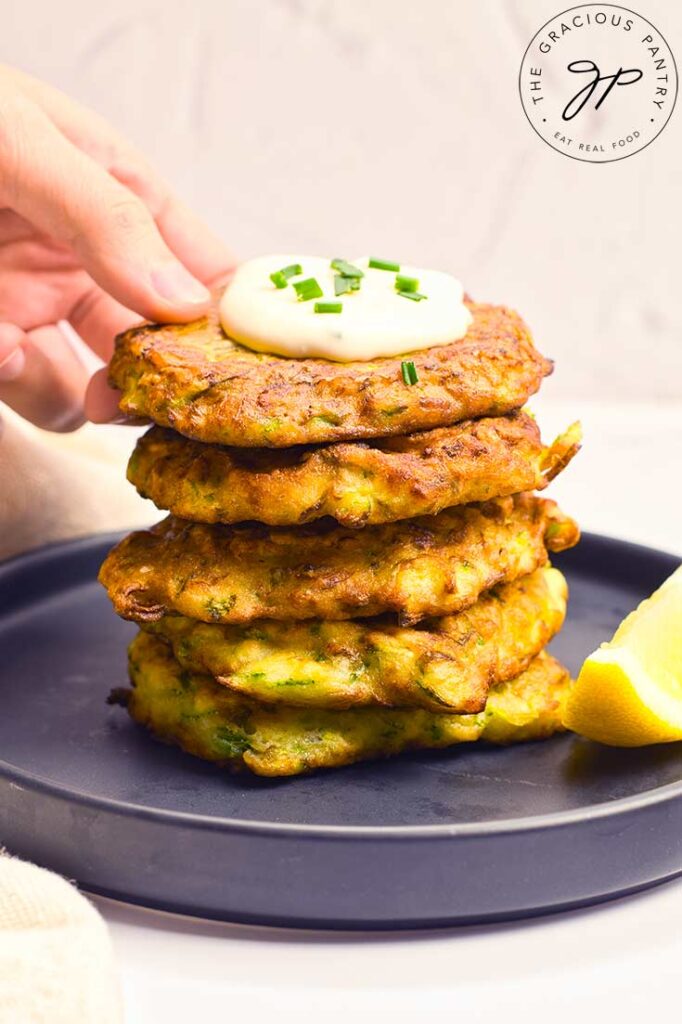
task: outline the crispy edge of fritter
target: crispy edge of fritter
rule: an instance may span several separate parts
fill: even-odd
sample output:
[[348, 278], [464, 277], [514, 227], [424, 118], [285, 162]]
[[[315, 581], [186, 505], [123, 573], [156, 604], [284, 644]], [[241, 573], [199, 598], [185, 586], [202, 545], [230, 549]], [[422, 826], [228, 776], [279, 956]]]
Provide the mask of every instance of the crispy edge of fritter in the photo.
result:
[[[447, 425], [472, 417], [503, 414], [521, 407], [551, 371], [553, 364], [536, 351], [529, 330], [517, 313], [505, 307], [470, 303], [473, 321], [465, 337], [448, 345], [370, 362], [337, 363], [320, 359], [289, 359], [251, 351], [227, 338], [219, 324], [218, 295], [207, 317], [185, 325], [143, 324], [118, 335], [109, 373], [110, 384], [121, 391], [120, 408], [126, 414], [150, 419], [198, 441], [245, 447], [277, 447], [404, 434]], [[405, 386], [400, 365], [405, 357], [414, 362], [418, 376], [417, 385]]]
[[438, 513], [444, 508], [542, 488], [573, 458], [580, 446], [580, 424], [573, 424], [548, 447], [543, 447], [536, 421], [523, 411], [503, 417], [483, 418], [398, 438], [369, 442], [340, 442], [322, 447], [286, 449], [242, 449], [204, 444], [156, 426], [139, 438], [128, 465], [127, 477], [141, 495], [180, 518], [199, 522], [232, 524], [252, 520], [275, 526], [304, 524], [328, 516], [345, 526], [360, 527]]
[[425, 621], [419, 629], [402, 628], [387, 620], [285, 623], [262, 619], [245, 627], [204, 623], [178, 616], [168, 616], [144, 628], [168, 642], [179, 665], [191, 671], [211, 676], [219, 683], [263, 703], [335, 709], [363, 706], [423, 707], [435, 712], [473, 713], [483, 709], [490, 686], [517, 676], [562, 627], [566, 612], [567, 584], [559, 570], [548, 567], [484, 593], [473, 606], [452, 616]]
[[492, 687], [485, 710], [475, 715], [434, 715], [428, 711], [366, 708], [341, 711], [327, 711], [263, 705], [217, 685], [211, 678], [181, 669], [163, 640], [141, 632], [132, 642], [129, 653], [131, 690], [113, 692], [112, 702], [125, 703], [132, 718], [166, 742], [173, 743], [193, 755], [233, 769], [245, 767], [261, 776], [285, 776], [396, 754], [409, 749], [441, 748], [480, 739], [502, 744], [545, 738], [562, 729], [561, 712], [569, 681], [567, 670], [544, 651], [516, 679]]
[[559, 551], [576, 544], [579, 537], [578, 525], [560, 511], [554, 502], [527, 493], [445, 510], [438, 515], [352, 530], [324, 521], [298, 528], [205, 525], [168, 518], [148, 531], [132, 533], [108, 554], [99, 575], [119, 616], [146, 623], [174, 613], [203, 621], [242, 623], [265, 618], [282, 620], [363, 618], [395, 612], [404, 626], [428, 617], [451, 614], [473, 603], [484, 590], [527, 574], [546, 563], [548, 550]]

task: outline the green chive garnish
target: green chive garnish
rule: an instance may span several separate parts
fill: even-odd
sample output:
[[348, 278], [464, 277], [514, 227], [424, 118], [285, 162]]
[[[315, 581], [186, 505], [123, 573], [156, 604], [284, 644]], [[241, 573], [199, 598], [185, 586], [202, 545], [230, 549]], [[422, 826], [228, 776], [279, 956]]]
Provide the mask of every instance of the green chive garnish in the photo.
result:
[[369, 268], [378, 269], [386, 271], [396, 272], [400, 272], [400, 266], [397, 262], [371, 257], [369, 258]]
[[302, 267], [300, 264], [293, 264], [282, 268], [280, 272], [287, 280], [291, 277], [303, 274]]
[[408, 292], [417, 292], [419, 285], [419, 281], [415, 278], [397, 274], [395, 284], [396, 290]]
[[345, 260], [341, 258], [336, 258], [331, 261], [331, 267], [343, 276], [353, 278], [360, 279], [364, 276], [364, 272], [359, 268]]
[[337, 274], [334, 278], [335, 295], [339, 295], [350, 292], [360, 290], [361, 282], [360, 278], [349, 277], [343, 274]]
[[416, 301], [420, 301], [428, 298], [429, 297], [417, 291], [397, 290], [397, 295]]
[[418, 381], [418, 376], [414, 361], [401, 361], [401, 367], [402, 377], [405, 384], [408, 385], [415, 385]]
[[293, 282], [293, 286], [297, 294], [298, 301], [308, 301], [312, 299], [323, 297], [323, 291], [315, 278], [309, 278], [299, 282]]
[[341, 313], [343, 308], [343, 302], [338, 302], [326, 301], [324, 302], [316, 302], [314, 306], [314, 313]]
[[302, 268], [300, 264], [292, 264], [270, 274], [270, 279], [278, 289], [282, 289], [287, 286], [289, 278], [302, 274]]

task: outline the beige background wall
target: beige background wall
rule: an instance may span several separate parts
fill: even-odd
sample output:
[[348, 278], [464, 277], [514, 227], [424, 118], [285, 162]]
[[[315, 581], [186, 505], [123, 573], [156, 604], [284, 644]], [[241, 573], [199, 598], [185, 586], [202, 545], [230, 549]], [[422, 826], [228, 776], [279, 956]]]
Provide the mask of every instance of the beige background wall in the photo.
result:
[[[681, 265], [682, 101], [662, 136], [649, 148], [623, 162], [599, 166], [566, 159], [543, 144], [526, 123], [515, 84], [523, 50], [543, 21], [562, 10], [562, 0], [333, 0], [124, 0], [98, 5], [85, 0], [11, 2], [3, 9], [0, 58], [44, 77], [100, 110], [134, 139], [241, 255], [281, 249], [356, 254], [370, 250], [454, 270], [474, 296], [504, 301], [519, 308], [533, 327], [539, 346], [559, 361], [547, 393], [554, 397], [673, 401], [682, 394], [682, 280]], [[682, 61], [682, 4], [661, 0], [638, 0], [637, 11], [654, 22]]]

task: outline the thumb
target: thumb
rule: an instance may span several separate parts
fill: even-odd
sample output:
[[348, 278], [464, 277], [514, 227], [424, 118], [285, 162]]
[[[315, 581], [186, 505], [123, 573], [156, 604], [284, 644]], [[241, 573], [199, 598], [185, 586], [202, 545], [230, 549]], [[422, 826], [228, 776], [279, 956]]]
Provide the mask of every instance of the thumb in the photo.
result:
[[144, 202], [65, 138], [41, 109], [25, 96], [14, 96], [2, 105], [2, 130], [0, 134], [0, 176], [4, 201], [40, 229], [72, 247], [93, 279], [107, 292], [125, 306], [146, 318], [168, 322], [184, 322], [202, 315], [210, 301], [209, 292], [177, 259], [164, 241], [150, 212]]

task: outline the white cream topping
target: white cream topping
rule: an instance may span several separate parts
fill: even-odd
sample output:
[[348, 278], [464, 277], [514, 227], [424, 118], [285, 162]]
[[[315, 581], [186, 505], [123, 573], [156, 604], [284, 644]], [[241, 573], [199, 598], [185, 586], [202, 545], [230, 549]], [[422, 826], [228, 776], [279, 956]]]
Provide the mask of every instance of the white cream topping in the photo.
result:
[[[328, 258], [287, 255], [269, 255], [250, 260], [240, 265], [220, 301], [220, 320], [225, 333], [232, 339], [254, 350], [295, 358], [316, 357], [340, 362], [367, 361], [382, 357], [397, 356], [449, 343], [465, 335], [472, 319], [463, 299], [463, 285], [449, 274], [400, 264], [399, 274], [419, 280], [418, 291], [427, 298], [415, 302], [396, 293], [396, 272], [370, 268], [366, 257], [348, 261], [365, 272], [359, 290], [336, 296], [334, 285], [336, 273]], [[324, 294], [321, 298], [300, 302], [292, 283], [315, 277]], [[292, 264], [300, 264], [304, 273], [290, 278], [286, 287], [278, 289], [269, 277], [272, 273]], [[315, 313], [315, 302], [342, 302], [341, 313]]]

